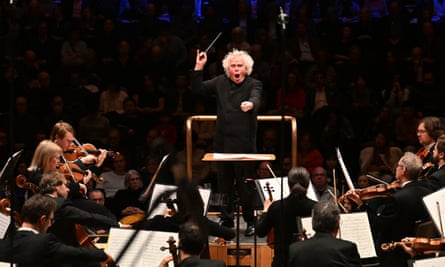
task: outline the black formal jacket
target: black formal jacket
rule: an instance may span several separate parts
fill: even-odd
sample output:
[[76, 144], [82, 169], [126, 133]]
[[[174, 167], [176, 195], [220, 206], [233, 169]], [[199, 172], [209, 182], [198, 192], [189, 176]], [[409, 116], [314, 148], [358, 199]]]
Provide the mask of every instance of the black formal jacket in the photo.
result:
[[338, 239], [327, 233], [316, 233], [313, 238], [303, 241], [293, 243], [289, 249], [289, 260], [287, 266], [292, 267], [362, 267], [360, 256], [358, 252], [356, 244], [349, 241]]
[[429, 176], [424, 180], [427, 184], [427, 185], [430, 189], [433, 192], [437, 191], [445, 187], [445, 170], [444, 166], [440, 166], [440, 168]]
[[[273, 227], [274, 230], [274, 253], [273, 266], [286, 266], [289, 246], [293, 241], [293, 237], [301, 230], [297, 228], [299, 218], [296, 217], [307, 217], [311, 216], [313, 205], [316, 203], [306, 197], [300, 199], [291, 197], [289, 196], [283, 200], [283, 210], [281, 210], [281, 201], [274, 201], [269, 208], [267, 213], [264, 213], [258, 221], [255, 228], [257, 235], [261, 237], [268, 235], [268, 234]], [[285, 220], [281, 220], [282, 217]]]
[[[395, 241], [400, 242], [400, 240], [406, 237], [415, 237], [417, 224], [429, 219], [429, 215], [423, 203], [422, 198], [432, 192], [425, 183], [418, 181], [413, 181], [404, 185], [400, 190], [395, 192], [382, 206], [378, 208], [376, 216], [370, 215], [370, 217], [375, 219], [376, 232], [378, 233], [377, 248], [380, 248], [380, 243], [384, 243]], [[401, 267], [408, 266], [407, 261], [410, 256], [400, 248], [395, 249], [387, 252], [379, 252], [381, 266]]]
[[[202, 71], [191, 71], [191, 82], [192, 92], [198, 94], [215, 96], [217, 103], [217, 116], [214, 143], [215, 152], [238, 153], [256, 153], [257, 115], [261, 104], [262, 90], [262, 83], [254, 78], [247, 76], [241, 84], [235, 84], [225, 75], [220, 75], [208, 81], [202, 81], [203, 77]], [[243, 112], [240, 107], [241, 103], [245, 101], [249, 101], [254, 103], [254, 109], [247, 112]]]
[[16, 263], [18, 267], [45, 267], [68, 266], [83, 266], [83, 264], [90, 264], [94, 262], [98, 263], [107, 260], [107, 255], [102, 250], [94, 248], [86, 248], [69, 246], [59, 242], [55, 236], [49, 233], [45, 234], [37, 234], [28, 230], [16, 231], [13, 242], [13, 252], [7, 261], [11, 260]]
[[194, 257], [189, 257], [179, 262], [178, 267], [224, 267], [226, 266], [224, 262], [217, 260], [201, 259]]
[[55, 222], [48, 230], [48, 232], [53, 233], [64, 243], [68, 245], [77, 246], [79, 245], [76, 234], [75, 224], [79, 224], [94, 227], [102, 227], [102, 229], [107, 229], [111, 227], [119, 227], [118, 222], [107, 216], [101, 215], [102, 214], [91, 213], [73, 206], [70, 200], [66, 200], [60, 197], [58, 198], [54, 198], [57, 204], [57, 207], [55, 213]]

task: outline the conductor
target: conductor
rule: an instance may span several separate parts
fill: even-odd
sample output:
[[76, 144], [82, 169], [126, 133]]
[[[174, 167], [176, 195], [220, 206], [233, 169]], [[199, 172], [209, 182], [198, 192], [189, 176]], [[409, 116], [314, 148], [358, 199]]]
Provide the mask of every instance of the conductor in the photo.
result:
[[[193, 93], [204, 95], [216, 96], [217, 112], [214, 143], [214, 152], [223, 153], [256, 153], [257, 116], [261, 101], [263, 83], [249, 76], [252, 72], [254, 62], [252, 58], [247, 52], [239, 50], [233, 50], [226, 55], [222, 62], [225, 73], [207, 81], [203, 81], [203, 70], [207, 60], [207, 54], [198, 50], [196, 56], [196, 61], [194, 69], [191, 73], [191, 85]], [[254, 192], [252, 184], [246, 182], [245, 178], [254, 177], [256, 169], [252, 163], [238, 162], [218, 162], [217, 184], [218, 192], [222, 194], [224, 201], [221, 213], [221, 224], [228, 227], [234, 227], [234, 188], [237, 188], [243, 210], [243, 217], [248, 226], [244, 235], [249, 236], [254, 235], [253, 218], [253, 206], [252, 201]], [[237, 186], [233, 187], [235, 182]]]

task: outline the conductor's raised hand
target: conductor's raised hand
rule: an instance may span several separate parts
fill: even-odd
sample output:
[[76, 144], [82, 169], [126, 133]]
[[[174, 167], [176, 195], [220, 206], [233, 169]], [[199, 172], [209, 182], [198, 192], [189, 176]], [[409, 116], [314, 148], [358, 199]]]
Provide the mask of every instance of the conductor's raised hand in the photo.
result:
[[197, 71], [203, 70], [205, 63], [206, 65], [207, 60], [207, 56], [206, 52], [200, 51], [199, 49], [197, 50], [196, 51], [196, 61], [194, 70]]

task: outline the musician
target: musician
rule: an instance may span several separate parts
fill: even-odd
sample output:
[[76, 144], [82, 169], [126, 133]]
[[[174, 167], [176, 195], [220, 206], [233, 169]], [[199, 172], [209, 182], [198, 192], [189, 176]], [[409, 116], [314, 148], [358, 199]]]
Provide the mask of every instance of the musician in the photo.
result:
[[70, 192], [72, 191], [76, 192], [70, 194], [70, 198], [77, 207], [94, 213], [98, 213], [107, 216], [108, 212], [106, 208], [93, 202], [86, 200], [84, 197], [87, 191], [87, 187], [85, 185], [91, 178], [91, 172], [87, 171], [85, 176], [82, 176], [81, 182], [74, 181], [72, 174], [77, 173], [74, 170], [70, 172], [71, 166], [68, 166], [61, 162], [63, 152], [61, 147], [49, 140], [44, 140], [40, 142], [35, 151], [30, 165], [27, 170], [30, 172], [29, 181], [37, 186], [39, 185], [42, 176], [46, 173], [55, 171], [63, 173], [69, 180], [68, 184]]
[[357, 245], [349, 241], [338, 239], [336, 237], [339, 229], [340, 221], [340, 210], [335, 204], [329, 201], [320, 201], [314, 205], [312, 213], [312, 227], [316, 234], [310, 239], [300, 242], [296, 242], [290, 245], [288, 266], [316, 266], [321, 267], [326, 266], [340, 266], [357, 267], [362, 266], [360, 256], [358, 252]]
[[[406, 152], [400, 159], [397, 165], [395, 173], [396, 181], [401, 184], [401, 189], [397, 191], [382, 204], [377, 210], [376, 214], [370, 213], [369, 216], [371, 221], [371, 225], [375, 227], [374, 232], [379, 233], [376, 243], [379, 244], [385, 242], [397, 241], [407, 236], [415, 236], [417, 222], [426, 221], [429, 217], [428, 213], [422, 202], [422, 198], [432, 192], [423, 182], [417, 180], [422, 168], [422, 161], [418, 156], [410, 152]], [[384, 253], [380, 253], [380, 262], [383, 267], [387, 266], [396, 267], [407, 266], [407, 255], [400, 248]], [[351, 199], [360, 206], [363, 206], [357, 191], [350, 191], [346, 193], [351, 195]]]
[[[200, 256], [205, 247], [207, 243], [207, 236], [203, 235], [202, 228], [201, 230], [199, 224], [191, 223], [186, 223], [179, 228], [178, 236], [179, 240], [178, 244], [179, 256], [179, 263], [174, 266], [177, 267], [224, 267], [226, 266], [224, 262], [218, 260], [200, 259]], [[168, 263], [173, 260], [173, 255], [169, 255], [164, 258], [159, 265], [159, 267], [168, 267]]]
[[444, 166], [445, 162], [445, 134], [444, 134], [440, 136], [439, 136], [434, 146], [433, 153], [433, 159], [436, 163], [438, 169], [425, 179], [425, 181], [431, 190], [434, 192], [441, 189], [445, 186], [445, 170]]
[[[0, 259], [4, 261], [11, 261], [16, 263], [18, 267], [63, 266], [81, 266], [94, 262], [112, 262], [111, 257], [102, 250], [94, 248], [83, 248], [70, 246], [60, 242], [53, 234], [46, 233], [48, 228], [55, 222], [55, 218], [56, 202], [51, 198], [36, 194], [27, 200], [23, 206], [21, 214], [23, 222], [21, 226], [15, 234], [13, 242], [6, 240], [9, 247], [5, 249], [2, 247]], [[11, 243], [13, 247], [10, 247]]]
[[[443, 133], [445, 132], [445, 128], [440, 118], [431, 116], [429, 116], [421, 119], [418, 124], [417, 129], [417, 137], [419, 142], [422, 146], [416, 154], [422, 159], [424, 169], [423, 174], [430, 173], [435, 170], [434, 166], [433, 157], [433, 152], [435, 140]], [[428, 169], [432, 168], [432, 170]]]
[[334, 197], [336, 194], [338, 197], [338, 190], [334, 189], [333, 187], [329, 185], [327, 179], [328, 179], [327, 172], [325, 168], [321, 166], [318, 166], [313, 169], [311, 173], [311, 180], [315, 190], [318, 200], [322, 201], [323, 200], [327, 200], [335, 202]]
[[[52, 140], [61, 147], [64, 152], [69, 150], [76, 146], [75, 141], [75, 131], [73, 127], [69, 123], [61, 121], [55, 124], [52, 129], [50, 135], [50, 140]], [[95, 167], [97, 168], [101, 166], [106, 158], [107, 154], [107, 150], [99, 149], [101, 153], [97, 156], [89, 154], [79, 158], [72, 163], [74, 163], [79, 166], [84, 170], [90, 168], [94, 171], [96, 171]]]
[[[235, 232], [230, 228], [221, 226], [217, 223], [210, 220], [204, 216], [204, 204], [197, 187], [185, 181], [178, 186], [176, 193], [176, 200], [169, 199], [172, 202], [168, 202], [168, 197], [163, 201], [169, 204], [175, 204], [174, 209], [170, 209], [169, 212], [164, 215], [157, 215], [150, 219], [142, 222], [134, 226], [136, 228], [148, 230], [172, 232], [178, 232], [181, 225], [191, 221], [200, 223], [202, 232], [206, 236], [211, 235], [216, 237], [220, 237], [226, 240], [232, 240], [235, 236]], [[207, 245], [200, 256], [203, 258], [209, 258], [209, 249]], [[153, 203], [155, 206], [157, 203]]]
[[[235, 49], [227, 54], [222, 62], [225, 73], [207, 81], [203, 81], [203, 70], [207, 60], [207, 53], [197, 50], [195, 67], [191, 74], [191, 86], [194, 93], [216, 96], [217, 108], [217, 116], [214, 143], [214, 151], [222, 153], [256, 153], [257, 115], [260, 108], [262, 95], [262, 83], [250, 76], [254, 62], [250, 55], [246, 52]], [[254, 234], [253, 219], [253, 206], [250, 200], [254, 191], [250, 183], [245, 183], [245, 178], [254, 177], [255, 173], [255, 166], [251, 163], [235, 162], [226, 163], [220, 162], [217, 167], [217, 185], [219, 193], [226, 195], [225, 202], [222, 208], [221, 224], [230, 227], [234, 226], [234, 216], [233, 209], [234, 205], [235, 181], [243, 212], [243, 217], [247, 224], [245, 235], [250, 236]]]
[[311, 215], [312, 209], [315, 202], [306, 197], [306, 194], [310, 179], [310, 173], [303, 167], [295, 167], [290, 170], [288, 174], [288, 183], [290, 194], [283, 200], [273, 201], [266, 198], [262, 214], [255, 226], [257, 235], [261, 237], [267, 236], [273, 228], [274, 230], [274, 258], [272, 264], [273, 267], [286, 266], [289, 246], [293, 241], [295, 236], [303, 229], [298, 229], [297, 224], [298, 217], [307, 217]]
[[135, 214], [144, 214], [147, 209], [146, 201], [143, 202], [139, 201], [139, 197], [143, 192], [143, 186], [140, 173], [135, 170], [129, 170], [125, 176], [125, 185], [126, 189], [122, 189], [117, 191], [115, 195], [111, 200], [111, 204], [110, 207], [116, 218], [121, 219], [122, 217], [129, 216]]
[[39, 186], [41, 193], [49, 198], [54, 199], [57, 204], [55, 212], [55, 219], [58, 221], [49, 228], [49, 232], [53, 233], [63, 242], [68, 245], [76, 246], [80, 245], [77, 239], [76, 234], [75, 224], [80, 224], [95, 227], [99, 227], [102, 229], [108, 229], [111, 227], [130, 227], [126, 225], [121, 225], [115, 220], [109, 217], [100, 214], [87, 212], [74, 206], [71, 201], [67, 199], [69, 190], [67, 186], [67, 181], [63, 174], [55, 172], [44, 173]]
[[[61, 166], [62, 148], [49, 140], [42, 140], [36, 148], [28, 170], [30, 173], [29, 177], [29, 181], [37, 185], [39, 185], [42, 174], [51, 171], [56, 171]], [[71, 189], [77, 192], [81, 191], [86, 193], [86, 186], [81, 187], [81, 186], [75, 182]], [[83, 182], [87, 183], [91, 177], [91, 173], [87, 171], [87, 175], [83, 176]], [[71, 175], [68, 172], [67, 175]], [[65, 169], [68, 170], [68, 168]]]

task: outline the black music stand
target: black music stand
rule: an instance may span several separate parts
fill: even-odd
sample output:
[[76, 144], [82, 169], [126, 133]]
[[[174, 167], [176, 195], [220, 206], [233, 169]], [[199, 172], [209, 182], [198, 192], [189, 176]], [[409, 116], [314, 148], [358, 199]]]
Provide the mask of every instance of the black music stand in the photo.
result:
[[[7, 181], [9, 184], [10, 192], [5, 191], [3, 197], [10, 197], [11, 208], [10, 206], [11, 221], [8, 229], [8, 233], [10, 240], [12, 249], [13, 245], [13, 238], [15, 231], [14, 211], [15, 201], [15, 179], [13, 179], [14, 171], [17, 164], [23, 153], [23, 148], [10, 156], [0, 172], [0, 186], [4, 186]], [[11, 261], [11, 267], [13, 264]]]

